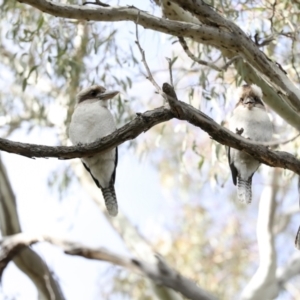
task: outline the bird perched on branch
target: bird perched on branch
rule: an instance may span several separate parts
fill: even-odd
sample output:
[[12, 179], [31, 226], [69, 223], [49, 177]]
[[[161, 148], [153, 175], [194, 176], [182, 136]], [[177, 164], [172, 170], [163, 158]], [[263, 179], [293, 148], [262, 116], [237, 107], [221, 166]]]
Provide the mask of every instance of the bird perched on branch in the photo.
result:
[[[254, 85], [244, 85], [240, 87], [238, 92], [239, 96], [239, 100], [233, 112], [233, 114], [229, 122], [229, 129], [234, 132], [240, 134], [245, 138], [258, 142], [267, 142], [271, 140], [273, 129], [273, 127], [262, 100], [263, 95], [260, 87]], [[232, 148], [228, 148], [228, 158], [234, 184], [237, 185], [238, 199], [245, 203], [251, 203], [252, 195], [251, 187], [253, 175], [261, 163], [247, 153]]]
[[[69, 137], [74, 145], [91, 143], [113, 132], [116, 128], [113, 117], [107, 106], [108, 100], [120, 93], [117, 91], [108, 91], [102, 86], [94, 85], [81, 91], [77, 96], [77, 104], [73, 113], [69, 129]], [[85, 157], [81, 158], [84, 166], [91, 175], [97, 186], [101, 189], [108, 212], [112, 216], [116, 216], [118, 212], [117, 200], [114, 187], [118, 157], [118, 148], [114, 148], [103, 153], [97, 154], [90, 157]]]

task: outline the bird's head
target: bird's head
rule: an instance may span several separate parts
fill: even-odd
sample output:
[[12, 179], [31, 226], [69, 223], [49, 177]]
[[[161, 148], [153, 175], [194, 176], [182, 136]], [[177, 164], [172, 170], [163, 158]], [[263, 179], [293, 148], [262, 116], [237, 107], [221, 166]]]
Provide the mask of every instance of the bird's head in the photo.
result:
[[261, 88], [254, 84], [250, 85], [244, 85], [239, 88], [239, 101], [236, 106], [240, 106], [247, 107], [248, 109], [252, 109], [254, 107], [265, 109], [262, 100], [263, 95], [262, 92]]
[[77, 99], [78, 104], [83, 103], [88, 100], [97, 101], [102, 101], [100, 102], [102, 106], [107, 107], [107, 101], [115, 96], [120, 92], [116, 91], [108, 91], [103, 87], [98, 85], [94, 85], [92, 86], [87, 88], [79, 92], [76, 97]]

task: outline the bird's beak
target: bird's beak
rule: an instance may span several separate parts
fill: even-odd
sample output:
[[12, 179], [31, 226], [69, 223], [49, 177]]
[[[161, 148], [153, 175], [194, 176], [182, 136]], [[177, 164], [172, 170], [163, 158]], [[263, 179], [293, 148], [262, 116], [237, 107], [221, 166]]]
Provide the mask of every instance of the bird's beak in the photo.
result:
[[112, 98], [118, 94], [119, 94], [119, 91], [106, 91], [106, 92], [99, 94], [97, 98], [100, 100], [108, 100]]
[[254, 104], [255, 102], [254, 98], [250, 97], [248, 97], [243, 100], [243, 104]]

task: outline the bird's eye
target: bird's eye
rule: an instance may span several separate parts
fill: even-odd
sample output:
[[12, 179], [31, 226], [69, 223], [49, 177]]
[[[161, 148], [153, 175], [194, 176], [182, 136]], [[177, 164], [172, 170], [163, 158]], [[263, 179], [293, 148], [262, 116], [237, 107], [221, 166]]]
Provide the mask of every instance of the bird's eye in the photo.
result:
[[96, 91], [92, 91], [90, 94], [92, 95], [90, 96], [94, 96], [93, 97], [97, 95], [97, 92]]

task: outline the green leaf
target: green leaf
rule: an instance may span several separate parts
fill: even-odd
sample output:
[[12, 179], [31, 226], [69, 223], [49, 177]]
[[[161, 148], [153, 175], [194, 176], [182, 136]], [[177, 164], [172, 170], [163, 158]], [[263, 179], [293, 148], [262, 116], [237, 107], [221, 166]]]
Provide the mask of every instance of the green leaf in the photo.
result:
[[31, 73], [37, 69], [38, 67], [38, 65], [36, 65], [32, 67], [29, 72], [27, 76], [27, 79], [30, 77]]
[[27, 84], [27, 78], [24, 78], [22, 82], [22, 91], [24, 92], [26, 88]]
[[171, 64], [172, 67], [173, 65], [176, 61], [178, 58], [178, 56], [177, 56], [172, 59], [170, 64]]

